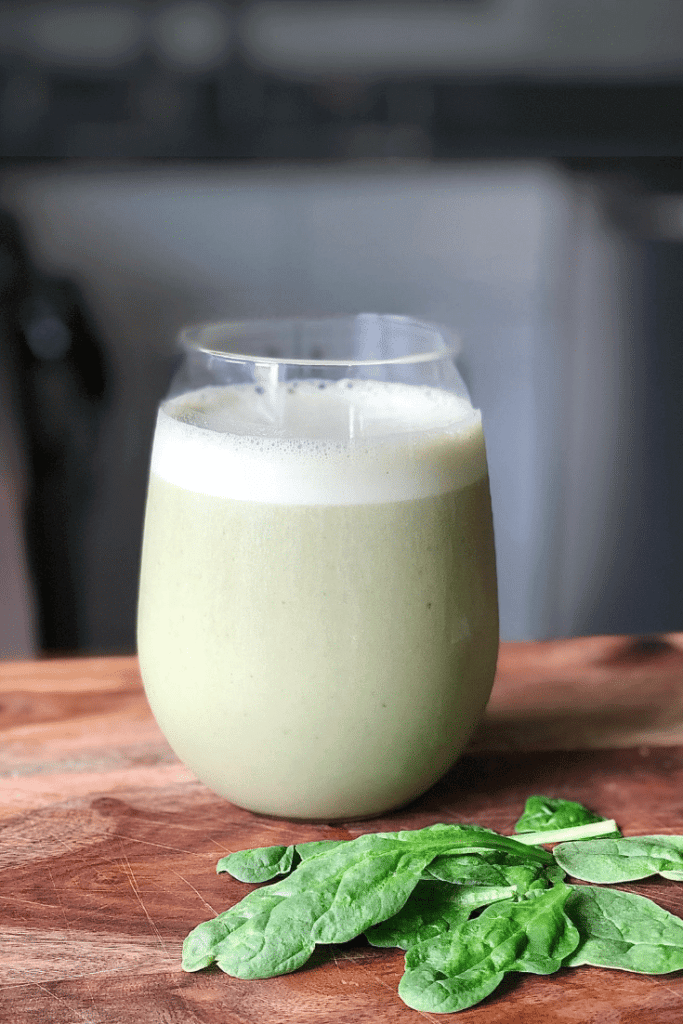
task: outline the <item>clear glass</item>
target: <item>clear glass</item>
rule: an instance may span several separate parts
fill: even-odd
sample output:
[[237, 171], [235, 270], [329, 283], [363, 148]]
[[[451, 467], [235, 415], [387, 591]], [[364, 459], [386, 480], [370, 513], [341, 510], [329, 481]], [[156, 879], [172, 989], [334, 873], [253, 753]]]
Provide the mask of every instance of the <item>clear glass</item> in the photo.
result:
[[209, 325], [182, 333], [183, 362], [159, 411], [151, 461], [139, 595], [138, 644], [144, 686], [157, 721], [177, 755], [208, 787], [237, 805], [259, 813], [295, 819], [334, 820], [375, 816], [407, 803], [430, 787], [457, 760], [482, 714], [491, 691], [498, 649], [497, 597], [492, 519], [482, 425], [454, 363], [452, 344], [437, 327], [403, 318], [365, 314], [357, 317]]

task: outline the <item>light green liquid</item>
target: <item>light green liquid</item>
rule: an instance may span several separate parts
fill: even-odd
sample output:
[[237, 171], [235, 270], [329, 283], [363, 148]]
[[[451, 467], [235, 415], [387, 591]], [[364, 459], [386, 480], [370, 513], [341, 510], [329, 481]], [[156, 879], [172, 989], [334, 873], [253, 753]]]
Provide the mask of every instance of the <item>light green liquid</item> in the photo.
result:
[[237, 500], [193, 492], [151, 475], [142, 560], [138, 639], [142, 673], [151, 709], [176, 753], [208, 787], [236, 804], [261, 813], [295, 818], [332, 819], [375, 815], [408, 802], [434, 783], [458, 757], [486, 706], [493, 680], [498, 640], [495, 566], [488, 479], [455, 492], [406, 501], [343, 505], [285, 505]]

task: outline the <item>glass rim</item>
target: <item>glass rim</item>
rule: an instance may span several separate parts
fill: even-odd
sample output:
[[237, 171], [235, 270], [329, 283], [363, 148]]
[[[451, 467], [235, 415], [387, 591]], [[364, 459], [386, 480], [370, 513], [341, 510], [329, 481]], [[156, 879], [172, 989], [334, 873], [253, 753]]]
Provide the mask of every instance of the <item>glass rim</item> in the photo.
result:
[[[405, 316], [391, 315], [381, 315], [382, 320], [406, 325], [410, 324], [441, 338], [444, 343], [441, 347], [394, 357], [379, 359], [326, 359], [257, 355], [222, 349], [201, 343], [201, 338], [205, 333], [243, 329], [249, 327], [256, 328], [260, 325], [274, 326], [281, 325], [338, 323], [344, 320], [353, 321], [364, 314], [348, 315], [341, 314], [336, 316], [264, 318], [209, 322], [189, 326], [182, 329], [178, 335], [179, 344], [185, 352], [195, 352], [229, 361], [254, 364], [335, 367], [353, 367], [420, 364], [455, 358], [459, 353], [459, 345], [450, 331], [440, 325]], [[447, 345], [446, 338], [453, 338], [453, 343]]]

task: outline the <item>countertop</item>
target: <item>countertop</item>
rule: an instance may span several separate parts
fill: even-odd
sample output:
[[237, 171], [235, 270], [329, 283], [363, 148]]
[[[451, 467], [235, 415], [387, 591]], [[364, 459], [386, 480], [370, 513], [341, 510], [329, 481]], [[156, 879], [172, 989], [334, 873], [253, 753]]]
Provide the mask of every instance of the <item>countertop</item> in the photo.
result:
[[[383, 818], [337, 825], [291, 823], [253, 815], [214, 796], [179, 763], [160, 734], [145, 701], [135, 657], [0, 663], [0, 1020], [60, 1024], [358, 1024], [456, 1020], [462, 1024], [579, 1024], [679, 1022], [683, 1016], [683, 973], [654, 978], [584, 967], [546, 977], [513, 974], [483, 1003], [452, 1018], [408, 1009], [395, 994], [404, 959], [400, 951], [373, 949], [362, 940], [338, 947], [320, 947], [305, 970], [265, 981], [238, 981], [214, 969], [190, 975], [180, 971], [181, 940], [194, 925], [235, 903], [249, 888], [215, 872], [216, 860], [227, 852], [254, 846], [356, 836], [369, 831], [420, 827], [438, 821], [474, 822], [510, 833], [528, 795], [535, 793], [578, 800], [618, 822], [624, 834], [683, 833], [683, 633], [642, 639], [602, 637], [502, 646], [493, 694], [483, 723], [466, 755], [438, 785], [413, 805]], [[683, 917], [683, 884], [660, 880], [630, 885]]]

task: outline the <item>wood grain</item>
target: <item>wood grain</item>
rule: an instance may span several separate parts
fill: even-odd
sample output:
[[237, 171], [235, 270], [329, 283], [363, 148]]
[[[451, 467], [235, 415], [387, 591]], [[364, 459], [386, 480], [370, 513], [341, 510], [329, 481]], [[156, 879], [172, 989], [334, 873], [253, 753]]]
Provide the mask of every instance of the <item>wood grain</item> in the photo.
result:
[[[677, 636], [645, 641], [606, 638], [503, 647], [495, 691], [486, 720], [470, 751], [442, 782], [411, 807], [381, 819], [337, 826], [279, 821], [252, 815], [215, 797], [178, 764], [153, 722], [142, 693], [135, 658], [0, 664], [0, 1021], [65, 1024], [261, 1024], [355, 1024], [452, 1019], [408, 1010], [395, 994], [403, 963], [399, 952], [373, 949], [361, 941], [317, 951], [307, 968], [285, 977], [256, 982], [236, 981], [213, 969], [187, 976], [178, 968], [182, 939], [193, 925], [239, 900], [251, 888], [214, 872], [216, 860], [226, 852], [252, 846], [324, 838], [348, 838], [376, 829], [420, 826], [437, 821], [473, 821], [510, 832], [528, 794], [536, 792], [577, 799], [619, 820], [626, 834], [683, 831], [683, 645]], [[683, 975], [652, 978], [582, 967], [547, 978], [514, 975], [486, 1002], [453, 1018], [466, 1024], [679, 1022], [683, 1014]], [[661, 881], [629, 886], [683, 916], [683, 885]]]

